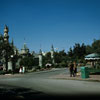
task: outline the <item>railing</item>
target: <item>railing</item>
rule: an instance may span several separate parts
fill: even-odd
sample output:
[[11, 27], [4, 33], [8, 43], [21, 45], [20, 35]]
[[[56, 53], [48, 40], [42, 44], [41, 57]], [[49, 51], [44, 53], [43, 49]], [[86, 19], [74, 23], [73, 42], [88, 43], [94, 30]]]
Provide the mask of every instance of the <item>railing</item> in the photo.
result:
[[93, 68], [88, 68], [89, 73], [93, 73], [100, 72], [100, 67], [99, 69]]

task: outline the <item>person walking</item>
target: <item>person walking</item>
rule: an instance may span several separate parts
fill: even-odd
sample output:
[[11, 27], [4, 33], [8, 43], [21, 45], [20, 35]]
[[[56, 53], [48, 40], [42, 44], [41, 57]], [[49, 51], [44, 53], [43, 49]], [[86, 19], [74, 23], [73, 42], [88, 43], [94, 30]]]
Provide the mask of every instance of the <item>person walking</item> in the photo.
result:
[[24, 65], [22, 70], [23, 74], [25, 73], [25, 69]]
[[74, 78], [76, 76], [77, 72], [77, 66], [76, 62], [73, 62], [73, 67], [74, 65], [73, 69], [74, 73]]
[[72, 61], [69, 65], [70, 77], [74, 76], [74, 67]]
[[22, 65], [19, 70], [19, 73], [22, 74]]

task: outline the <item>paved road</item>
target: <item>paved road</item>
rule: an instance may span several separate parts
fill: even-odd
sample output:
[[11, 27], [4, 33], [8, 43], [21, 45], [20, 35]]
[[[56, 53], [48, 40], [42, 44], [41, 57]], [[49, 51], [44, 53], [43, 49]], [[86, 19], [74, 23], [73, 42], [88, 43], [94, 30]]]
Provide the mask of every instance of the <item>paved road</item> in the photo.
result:
[[82, 97], [87, 96], [85, 97], [90, 96], [99, 96], [100, 94], [100, 83], [98, 82], [81, 81], [73, 80], [54, 79], [51, 78], [52, 75], [52, 77], [59, 74], [69, 74], [68, 70], [64, 69], [57, 69], [59, 70], [46, 71], [30, 73], [22, 75], [16, 75], [4, 77], [0, 77], [0, 82], [1, 86], [5, 85], [5, 87], [7, 86], [11, 87], [9, 86], [17, 87], [21, 88], [34, 90], [35, 91], [31, 91], [35, 94], [37, 93], [39, 97], [39, 95], [47, 96], [51, 96], [49, 97], [54, 96], [59, 97], [59, 96], [63, 97], [67, 96], [66, 97], [70, 96], [71, 97], [77, 97], [75, 96], [79, 97], [84, 96]]

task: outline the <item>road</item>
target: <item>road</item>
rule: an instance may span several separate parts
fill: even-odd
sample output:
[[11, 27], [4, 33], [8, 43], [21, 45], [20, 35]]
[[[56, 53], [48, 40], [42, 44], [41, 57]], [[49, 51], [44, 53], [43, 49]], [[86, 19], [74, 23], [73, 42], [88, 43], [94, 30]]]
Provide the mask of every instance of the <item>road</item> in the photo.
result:
[[[19, 88], [19, 90], [23, 88], [24, 94], [26, 90], [27, 92], [27, 89], [31, 89], [29, 91], [35, 95], [32, 97], [38, 96], [38, 97], [40, 96], [39, 100], [40, 98], [41, 100], [41, 96], [46, 97], [62, 97], [60, 98], [65, 97], [63, 98], [68, 97], [85, 97], [89, 96], [88, 97], [94, 96], [96, 97], [100, 95], [100, 83], [98, 82], [81, 81], [74, 80], [70, 80], [56, 79], [50, 78], [56, 75], [63, 74], [69, 74], [69, 71], [65, 69], [62, 68], [62, 69], [47, 71], [36, 72], [24, 74], [25, 75], [15, 75], [11, 76], [13, 75], [6, 77], [0, 77], [0, 82], [1, 86], [5, 86], [7, 88], [13, 88], [17, 87], [18, 90]], [[20, 93], [21, 95], [21, 92]]]

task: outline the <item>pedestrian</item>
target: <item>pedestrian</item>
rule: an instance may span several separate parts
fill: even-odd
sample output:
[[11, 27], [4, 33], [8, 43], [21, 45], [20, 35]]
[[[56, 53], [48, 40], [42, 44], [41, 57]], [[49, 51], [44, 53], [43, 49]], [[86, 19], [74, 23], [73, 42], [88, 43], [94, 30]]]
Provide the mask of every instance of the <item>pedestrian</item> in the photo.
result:
[[19, 73], [22, 74], [22, 65], [19, 70]]
[[73, 68], [74, 68], [72, 61], [69, 65], [70, 77], [74, 76], [74, 72]]
[[23, 74], [25, 73], [25, 69], [24, 65], [22, 70]]
[[77, 66], [76, 62], [73, 62], [74, 68], [73, 67], [74, 73], [74, 78], [76, 76], [77, 72]]

